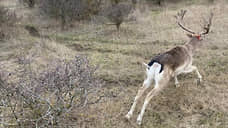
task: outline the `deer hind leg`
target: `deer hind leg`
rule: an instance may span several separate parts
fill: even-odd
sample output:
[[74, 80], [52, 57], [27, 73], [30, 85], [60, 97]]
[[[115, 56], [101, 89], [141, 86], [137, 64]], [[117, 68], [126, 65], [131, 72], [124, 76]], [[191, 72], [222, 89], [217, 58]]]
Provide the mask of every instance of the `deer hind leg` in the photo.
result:
[[160, 90], [159, 88], [155, 88], [151, 90], [146, 97], [142, 108], [140, 113], [137, 118], [137, 124], [141, 125], [142, 119], [146, 108], [149, 103], [150, 100], [156, 95], [157, 95]]
[[170, 78], [170, 77], [167, 73], [167, 76], [164, 71], [162, 75], [159, 74], [158, 77], [155, 77], [155, 86], [147, 95], [144, 102], [143, 106], [139, 115], [138, 116], [137, 120], [137, 124], [141, 125], [142, 119], [147, 106], [152, 98], [157, 95], [159, 94], [159, 93], [165, 86], [168, 82]]
[[133, 114], [134, 111], [137, 103], [139, 99], [150, 85], [151, 85], [153, 78], [152, 76], [148, 75], [146, 80], [144, 80], [142, 88], [141, 86], [140, 89], [139, 89], [137, 94], [132, 105], [130, 110], [125, 117], [128, 119], [130, 119]]

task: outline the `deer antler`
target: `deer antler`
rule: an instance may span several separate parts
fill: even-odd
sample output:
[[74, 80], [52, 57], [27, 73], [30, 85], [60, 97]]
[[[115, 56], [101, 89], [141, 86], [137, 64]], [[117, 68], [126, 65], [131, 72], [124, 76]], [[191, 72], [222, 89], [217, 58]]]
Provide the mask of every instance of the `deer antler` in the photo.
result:
[[203, 35], [208, 34], [212, 23], [212, 19], [214, 14], [211, 12], [209, 18], [208, 23], [207, 21], [207, 25], [206, 23], [203, 28], [205, 31], [201, 32], [200, 35]]
[[187, 11], [188, 10], [181, 10], [180, 13], [179, 11], [175, 17], [177, 20], [178, 25], [183, 29], [188, 32], [194, 34], [195, 34], [195, 32], [185, 27], [184, 26], [181, 22], [182, 21], [183, 21], [184, 16]]

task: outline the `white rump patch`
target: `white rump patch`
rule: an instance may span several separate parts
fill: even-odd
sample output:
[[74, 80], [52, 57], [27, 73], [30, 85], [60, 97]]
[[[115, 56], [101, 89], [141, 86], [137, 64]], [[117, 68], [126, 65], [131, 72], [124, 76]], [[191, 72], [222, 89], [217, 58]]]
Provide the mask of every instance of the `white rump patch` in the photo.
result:
[[157, 84], [156, 85], [156, 80], [157, 82], [160, 78], [161, 79], [163, 72], [163, 71], [160, 73], [159, 73], [161, 69], [161, 64], [160, 64], [156, 62], [154, 62], [152, 66], [147, 69], [147, 73], [146, 71], [147, 77], [144, 81], [144, 85], [148, 87], [149, 87], [154, 79], [155, 83], [155, 88]]

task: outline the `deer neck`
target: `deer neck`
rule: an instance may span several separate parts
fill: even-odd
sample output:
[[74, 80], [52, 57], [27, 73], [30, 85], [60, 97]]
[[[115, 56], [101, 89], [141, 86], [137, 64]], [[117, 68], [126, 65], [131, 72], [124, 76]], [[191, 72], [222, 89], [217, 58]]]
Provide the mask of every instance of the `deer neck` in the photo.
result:
[[194, 54], [196, 50], [199, 46], [199, 43], [197, 39], [192, 39], [187, 43], [186, 42], [185, 46], [190, 54], [193, 55], [194, 55]]

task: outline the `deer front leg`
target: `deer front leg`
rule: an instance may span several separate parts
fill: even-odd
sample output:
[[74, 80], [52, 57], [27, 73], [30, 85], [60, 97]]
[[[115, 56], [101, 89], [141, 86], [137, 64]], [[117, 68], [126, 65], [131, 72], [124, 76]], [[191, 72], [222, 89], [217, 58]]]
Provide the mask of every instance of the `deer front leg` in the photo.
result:
[[197, 74], [198, 78], [198, 80], [197, 84], [202, 82], [202, 77], [198, 70], [199, 69], [195, 66], [192, 66], [193, 70], [195, 70]]
[[188, 73], [194, 71], [197, 73], [198, 80], [199, 84], [202, 80], [202, 77], [198, 70], [199, 69], [195, 66], [191, 66], [185, 70], [184, 73]]
[[179, 80], [178, 82], [177, 75], [175, 75], [174, 78], [175, 82], [175, 86], [178, 87], [180, 87]]

